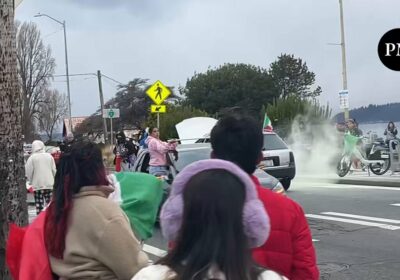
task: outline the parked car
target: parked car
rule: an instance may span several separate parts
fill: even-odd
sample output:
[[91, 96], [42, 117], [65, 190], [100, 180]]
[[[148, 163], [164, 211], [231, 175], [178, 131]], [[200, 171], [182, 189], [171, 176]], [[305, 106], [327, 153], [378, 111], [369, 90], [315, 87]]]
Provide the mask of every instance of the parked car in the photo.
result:
[[[196, 161], [210, 158], [211, 150], [211, 145], [208, 143], [196, 143], [194, 144], [184, 144], [178, 145], [177, 149], [178, 153], [178, 157], [176, 160], [172, 153], [168, 153], [168, 160], [170, 163], [170, 173], [169, 178], [166, 178], [166, 183], [170, 185], [177, 174], [186, 166]], [[260, 181], [261, 185], [272, 190], [277, 193], [286, 193], [282, 185], [279, 180], [268, 174], [259, 169], [258, 168], [254, 174]], [[138, 154], [137, 160], [133, 168], [134, 172], [144, 172], [148, 173], [148, 171], [150, 156], [147, 149], [142, 149]], [[169, 189], [170, 186], [165, 186], [165, 189]]]
[[274, 177], [280, 180], [285, 190], [288, 190], [291, 184], [291, 182], [294, 178], [296, 173], [295, 161], [293, 152], [289, 149], [287, 145], [276, 133], [272, 132], [264, 132], [264, 140], [263, 155], [263, 159], [259, 166], [263, 170]]

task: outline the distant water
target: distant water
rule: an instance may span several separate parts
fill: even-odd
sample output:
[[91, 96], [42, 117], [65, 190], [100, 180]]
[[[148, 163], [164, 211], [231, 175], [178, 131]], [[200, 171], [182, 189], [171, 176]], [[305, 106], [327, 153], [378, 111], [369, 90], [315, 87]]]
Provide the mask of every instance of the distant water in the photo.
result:
[[[387, 127], [387, 123], [373, 123], [369, 124], [359, 124], [359, 127], [363, 132], [365, 134], [370, 131], [375, 132], [376, 132], [379, 137], [383, 137], [384, 136], [384, 132]], [[400, 134], [400, 122], [395, 122], [395, 124]]]

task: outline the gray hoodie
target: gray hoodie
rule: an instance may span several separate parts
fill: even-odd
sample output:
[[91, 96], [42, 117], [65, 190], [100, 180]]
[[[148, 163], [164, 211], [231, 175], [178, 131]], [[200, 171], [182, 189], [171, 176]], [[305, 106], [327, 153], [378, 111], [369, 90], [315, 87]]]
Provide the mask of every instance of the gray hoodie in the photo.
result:
[[39, 190], [48, 189], [52, 190], [54, 183], [54, 178], [56, 171], [56, 167], [55, 162], [52, 156], [45, 152], [45, 146], [43, 142], [36, 139], [32, 144], [32, 155], [28, 159], [25, 168], [26, 176], [29, 182], [33, 187], [35, 191]]

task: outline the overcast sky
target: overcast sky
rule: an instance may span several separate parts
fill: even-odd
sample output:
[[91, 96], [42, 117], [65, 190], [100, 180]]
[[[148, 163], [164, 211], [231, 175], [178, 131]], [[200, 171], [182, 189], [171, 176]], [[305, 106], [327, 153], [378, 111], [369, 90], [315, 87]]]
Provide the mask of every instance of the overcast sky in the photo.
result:
[[[40, 26], [45, 43], [51, 45], [57, 63], [56, 74], [65, 74], [63, 35], [61, 26], [45, 17], [38, 18], [32, 17], [39, 12], [67, 22], [69, 65], [70, 73], [93, 73], [100, 70], [105, 74], [123, 83], [138, 77], [154, 81], [158, 79], [171, 86], [184, 86], [187, 79], [197, 72], [202, 72], [225, 63], [249, 63], [267, 68], [281, 53], [291, 53], [304, 59], [315, 74], [317, 83], [323, 90], [320, 100], [324, 103], [328, 102], [338, 111], [338, 92], [342, 87], [340, 47], [327, 44], [340, 42], [339, 7], [338, 0], [107, 0], [24, 0], [16, 12], [16, 18], [22, 21], [34, 21]], [[351, 108], [375, 103], [400, 102], [400, 72], [391, 71], [382, 65], [377, 54], [377, 45], [382, 35], [389, 30], [400, 26], [400, 0], [344, 0], [348, 74], [348, 82]], [[71, 77], [72, 116], [83, 116], [92, 114], [99, 106], [97, 81], [95, 77]], [[105, 99], [111, 98], [116, 90], [116, 83], [103, 79]], [[52, 86], [66, 93], [65, 78], [57, 77]]]

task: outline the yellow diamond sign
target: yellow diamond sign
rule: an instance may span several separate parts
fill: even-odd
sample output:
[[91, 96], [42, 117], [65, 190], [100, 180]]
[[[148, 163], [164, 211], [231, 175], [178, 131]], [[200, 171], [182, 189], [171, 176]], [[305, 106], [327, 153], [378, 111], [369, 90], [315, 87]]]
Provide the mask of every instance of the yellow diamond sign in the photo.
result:
[[152, 99], [155, 104], [160, 105], [171, 93], [171, 92], [162, 82], [158, 80], [146, 91], [146, 94]]
[[166, 105], [151, 105], [151, 113], [166, 113]]

